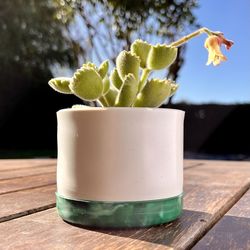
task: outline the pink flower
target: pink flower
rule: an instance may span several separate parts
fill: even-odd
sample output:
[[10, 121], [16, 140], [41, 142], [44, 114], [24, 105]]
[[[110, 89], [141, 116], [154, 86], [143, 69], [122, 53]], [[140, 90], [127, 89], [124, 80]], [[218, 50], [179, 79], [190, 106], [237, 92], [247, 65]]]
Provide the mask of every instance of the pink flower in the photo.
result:
[[205, 47], [208, 51], [208, 58], [207, 65], [213, 63], [214, 66], [218, 65], [222, 62], [220, 61], [226, 61], [227, 59], [222, 53], [220, 49], [220, 46], [223, 44], [227, 47], [225, 48], [229, 50], [234, 43], [233, 42], [233, 41], [228, 40], [224, 37], [222, 33], [218, 34], [220, 35], [212, 35], [207, 38], [204, 45]]

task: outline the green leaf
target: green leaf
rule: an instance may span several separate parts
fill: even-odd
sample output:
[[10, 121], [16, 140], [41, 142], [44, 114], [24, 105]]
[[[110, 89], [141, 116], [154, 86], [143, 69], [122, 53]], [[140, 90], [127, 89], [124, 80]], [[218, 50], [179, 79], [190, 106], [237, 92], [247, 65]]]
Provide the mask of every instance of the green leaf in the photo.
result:
[[131, 52], [137, 55], [140, 59], [140, 67], [145, 68], [146, 68], [147, 64], [147, 61], [148, 55], [152, 45], [142, 40], [138, 39], [134, 41], [131, 46]]
[[170, 96], [174, 95], [178, 89], [179, 87], [179, 85], [173, 82], [171, 84], [171, 91]]
[[111, 72], [110, 79], [112, 84], [115, 88], [119, 90], [123, 83], [120, 77], [119, 76], [118, 72], [116, 68], [113, 68], [115, 69]]
[[66, 94], [72, 94], [71, 89], [70, 91], [69, 85], [72, 80], [71, 78], [65, 77], [59, 77], [51, 79], [48, 83], [53, 89], [61, 93]]
[[133, 103], [136, 97], [136, 96], [138, 89], [138, 82], [135, 78], [133, 74], [129, 73], [125, 78], [123, 84], [119, 93], [116, 99], [115, 106], [118, 107], [130, 107]]
[[135, 101], [134, 107], [158, 107], [164, 102], [166, 98], [170, 96], [171, 90], [171, 85], [172, 81], [170, 80], [169, 80], [152, 79], [148, 81], [143, 89], [137, 96], [136, 103]]
[[88, 68], [95, 69], [93, 70], [98, 71], [98, 68], [97, 67], [94, 63], [88, 62], [84, 64], [83, 64], [81, 68], [81, 69]]
[[171, 65], [175, 60], [177, 56], [177, 48], [175, 47], [171, 47], [163, 44], [163, 45], [157, 44], [159, 45], [153, 46], [152, 46], [148, 55], [147, 62], [147, 68], [153, 70], [159, 70], [167, 67]]
[[81, 104], [76, 104], [72, 106], [72, 109], [90, 109], [93, 107]]
[[109, 62], [110, 61], [106, 60], [99, 66], [98, 71], [98, 72], [103, 79], [106, 75], [108, 71], [109, 67]]
[[87, 101], [93, 101], [99, 98], [103, 93], [103, 84], [102, 79], [100, 76], [93, 68], [89, 67], [82, 67], [82, 68], [76, 71], [73, 77], [73, 79], [69, 86], [69, 87], [74, 94], [80, 98]]
[[105, 94], [105, 98], [109, 106], [111, 106], [111, 107], [115, 105], [115, 101], [118, 94], [118, 91], [116, 89], [110, 88], [106, 95]]
[[120, 53], [116, 60], [116, 64], [117, 70], [119, 75], [122, 80], [125, 80], [125, 78], [129, 73], [133, 74], [134, 77], [137, 81], [139, 77], [139, 73], [140, 61], [139, 57], [131, 52], [125, 51], [125, 50], [121, 52]]
[[112, 88], [110, 88], [108, 92], [104, 95], [99, 98], [98, 101], [101, 105], [101, 106], [106, 107], [111, 107], [115, 105], [115, 101], [118, 94], [118, 91], [116, 89]]
[[110, 81], [108, 77], [107, 76], [102, 80], [103, 82], [103, 93], [104, 95], [109, 91], [110, 87]]
[[96, 101], [103, 107], [108, 107], [109, 106], [107, 101], [106, 100], [104, 96], [102, 96]]

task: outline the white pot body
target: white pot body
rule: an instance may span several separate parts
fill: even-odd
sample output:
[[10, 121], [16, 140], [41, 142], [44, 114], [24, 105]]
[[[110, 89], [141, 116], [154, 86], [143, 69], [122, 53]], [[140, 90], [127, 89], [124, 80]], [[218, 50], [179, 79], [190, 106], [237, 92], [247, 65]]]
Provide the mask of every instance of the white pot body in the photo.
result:
[[184, 111], [168, 109], [134, 108], [87, 108], [85, 109], [68, 109], [57, 111], [58, 127], [58, 156], [57, 179], [57, 193], [63, 197], [74, 200], [105, 201], [113, 202], [130, 201], [144, 201], [169, 198], [179, 196], [183, 191], [183, 131]]

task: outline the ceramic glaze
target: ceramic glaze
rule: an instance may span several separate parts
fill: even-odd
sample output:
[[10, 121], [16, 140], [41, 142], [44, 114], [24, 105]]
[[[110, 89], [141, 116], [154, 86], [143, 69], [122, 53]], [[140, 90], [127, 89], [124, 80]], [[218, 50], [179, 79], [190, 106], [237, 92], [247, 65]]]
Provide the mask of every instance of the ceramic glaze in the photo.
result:
[[179, 217], [182, 211], [182, 195], [177, 197], [159, 200], [135, 202], [107, 202], [85, 201], [78, 201], [62, 198], [57, 193], [57, 209], [60, 216], [65, 220], [72, 223], [90, 227], [109, 228], [120, 228], [145, 227], [165, 223], [173, 220]]

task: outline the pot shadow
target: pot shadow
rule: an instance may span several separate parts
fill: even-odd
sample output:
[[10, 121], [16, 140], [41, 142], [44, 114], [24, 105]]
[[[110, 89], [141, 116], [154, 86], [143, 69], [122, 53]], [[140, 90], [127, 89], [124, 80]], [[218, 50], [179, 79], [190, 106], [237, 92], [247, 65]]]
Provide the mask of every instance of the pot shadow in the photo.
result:
[[174, 221], [164, 224], [158, 226], [154, 226], [143, 228], [116, 229], [106, 228], [98, 228], [82, 226], [77, 224], [74, 224], [67, 222], [68, 224], [87, 230], [109, 235], [114, 236], [124, 237], [133, 239], [171, 247], [176, 246], [180, 240], [182, 241], [186, 241], [190, 238], [194, 239], [194, 234], [197, 233], [197, 228], [200, 232], [208, 225], [209, 219], [212, 215], [207, 213], [195, 211], [187, 210], [183, 210], [182, 214], [179, 218]]

